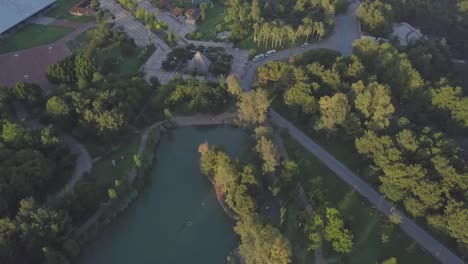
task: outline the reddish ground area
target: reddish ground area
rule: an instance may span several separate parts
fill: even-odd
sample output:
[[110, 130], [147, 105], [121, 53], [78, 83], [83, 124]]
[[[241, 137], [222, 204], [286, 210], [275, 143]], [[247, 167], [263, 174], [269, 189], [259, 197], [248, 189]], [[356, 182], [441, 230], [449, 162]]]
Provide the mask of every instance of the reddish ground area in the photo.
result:
[[94, 23], [80, 23], [61, 20], [57, 20], [52, 24], [59, 26], [69, 27], [75, 29], [73, 32], [61, 39], [53, 43], [24, 50], [3, 54], [0, 55], [0, 85], [12, 85], [17, 82], [22, 81], [31, 82], [39, 84], [45, 92], [47, 92], [54, 87], [45, 77], [45, 72], [48, 66], [55, 63], [69, 55], [70, 51], [65, 43], [69, 40], [72, 39], [94, 25]]

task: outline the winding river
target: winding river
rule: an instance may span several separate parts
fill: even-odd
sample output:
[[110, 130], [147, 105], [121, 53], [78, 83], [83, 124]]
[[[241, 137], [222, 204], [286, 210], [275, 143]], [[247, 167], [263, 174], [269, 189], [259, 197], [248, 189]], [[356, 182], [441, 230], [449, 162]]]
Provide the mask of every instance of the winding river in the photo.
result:
[[211, 144], [222, 144], [230, 155], [240, 157], [247, 151], [245, 142], [247, 138], [245, 132], [240, 129], [227, 126], [207, 126], [178, 128], [163, 135], [155, 156], [156, 161], [152, 173], [152, 182], [141, 194], [131, 207], [114, 222], [100, 238], [86, 249], [79, 264], [124, 264], [133, 263], [144, 264], [148, 263], [181, 264], [192, 263], [215, 264], [224, 263], [228, 254], [237, 244], [237, 239], [233, 230], [233, 222], [227, 217], [218, 203], [214, 189], [210, 183], [200, 172], [198, 146], [205, 141]]

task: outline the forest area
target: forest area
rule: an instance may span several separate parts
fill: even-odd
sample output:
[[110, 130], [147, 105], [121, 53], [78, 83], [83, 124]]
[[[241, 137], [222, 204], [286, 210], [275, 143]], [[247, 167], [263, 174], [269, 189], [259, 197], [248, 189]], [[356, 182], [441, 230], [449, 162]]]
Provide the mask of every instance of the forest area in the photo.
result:
[[387, 43], [380, 44], [370, 40], [358, 40], [353, 45], [353, 55], [345, 58], [335, 51], [315, 50], [294, 58], [291, 63], [271, 62], [258, 69], [256, 85], [269, 91], [270, 96], [276, 98], [274, 104], [309, 133], [320, 133], [330, 140], [340, 140], [356, 147], [350, 152], [356, 152], [372, 166], [371, 175], [365, 179], [376, 185], [388, 199], [403, 206], [412, 217], [425, 220], [429, 228], [439, 234], [456, 240], [459, 252], [465, 252], [468, 244], [466, 224], [468, 215], [466, 191], [468, 187], [468, 170], [461, 148], [454, 139], [466, 135], [468, 120], [468, 99], [462, 89], [442, 72], [432, 73], [414, 54], [427, 55], [435, 59], [430, 64], [440, 68], [440, 63], [449, 61], [440, 54], [434, 53], [432, 41], [422, 41], [407, 48], [407, 54]]

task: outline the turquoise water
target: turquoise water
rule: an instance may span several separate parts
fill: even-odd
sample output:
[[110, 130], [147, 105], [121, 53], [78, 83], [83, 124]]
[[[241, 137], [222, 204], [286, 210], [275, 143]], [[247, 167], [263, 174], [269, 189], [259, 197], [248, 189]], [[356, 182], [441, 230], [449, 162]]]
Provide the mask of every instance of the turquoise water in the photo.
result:
[[205, 141], [211, 144], [222, 144], [230, 155], [241, 157], [246, 154], [246, 133], [240, 129], [226, 126], [210, 126], [208, 127], [195, 127], [179, 128], [162, 136], [161, 141], [156, 153], [156, 161], [152, 174], [152, 181], [130, 208], [117, 219], [104, 233], [99, 240], [93, 243], [85, 251], [79, 264], [148, 264], [186, 264], [190, 263], [213, 264], [225, 263], [227, 254], [239, 243], [233, 231], [233, 222], [227, 217], [218, 203], [214, 189], [210, 183], [200, 172], [198, 146]]

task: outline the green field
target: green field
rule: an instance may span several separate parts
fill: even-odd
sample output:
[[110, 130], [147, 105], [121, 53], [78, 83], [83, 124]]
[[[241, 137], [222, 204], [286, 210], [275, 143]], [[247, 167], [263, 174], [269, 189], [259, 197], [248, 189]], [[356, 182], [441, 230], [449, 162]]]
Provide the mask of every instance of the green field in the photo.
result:
[[[338, 208], [354, 236], [354, 244], [353, 251], [347, 255], [338, 255], [332, 251], [330, 245], [324, 244], [324, 255], [328, 263], [378, 263], [391, 257], [396, 257], [399, 263], [438, 263], [435, 259], [427, 253], [415, 242], [406, 235], [397, 227], [390, 224], [384, 216], [371, 206], [369, 202], [362, 197], [349, 186], [340, 179], [313, 155], [307, 151], [289, 136], [285, 136], [285, 144], [291, 159], [297, 161], [301, 169], [302, 182], [306, 192], [310, 192], [314, 187], [309, 183], [313, 179], [318, 179], [321, 183], [319, 188], [323, 193], [327, 206]], [[385, 233], [388, 239], [384, 243], [382, 238]]]
[[113, 63], [113, 69], [111, 73], [118, 74], [120, 78], [126, 78], [135, 75], [138, 71], [141, 65], [141, 63], [138, 58], [137, 55], [140, 50], [139, 49], [135, 49], [133, 54], [129, 56], [125, 56], [122, 50], [118, 45], [118, 43], [116, 43], [102, 50], [98, 53], [96, 58], [98, 65], [103, 65], [107, 61]]
[[170, 0], [173, 4], [179, 7], [188, 8], [194, 7], [193, 2], [198, 3], [196, 2], [200, 3], [205, 2], [209, 3], [211, 1], [205, 0], [194, 0], [196, 1], [190, 0]]
[[15, 32], [10, 36], [5, 39], [0, 41], [0, 53], [4, 53], [26, 49], [54, 42], [64, 37], [74, 30], [69, 28], [47, 25], [49, 26], [32, 24], [29, 24]]
[[57, 0], [55, 5], [56, 5], [53, 9], [45, 14], [45, 16], [52, 17], [59, 19], [63, 19], [75, 21], [80, 22], [86, 22], [95, 20], [95, 18], [94, 17], [84, 16], [75, 16], [69, 13], [69, 10], [74, 6], [80, 2], [82, 0]]
[[[128, 171], [134, 166], [134, 162], [133, 157], [138, 151], [138, 147], [139, 141], [135, 138], [126, 143], [122, 145], [116, 150], [97, 162], [93, 164], [93, 168], [90, 174], [93, 178], [97, 179], [96, 182], [96, 188], [99, 190], [107, 190], [114, 180], [127, 175]], [[112, 166], [112, 160], [116, 160], [116, 166]]]
[[210, 7], [207, 9], [206, 20], [202, 21], [200, 19], [196, 32], [202, 34], [201, 40], [213, 40], [216, 38], [216, 34], [220, 32], [224, 26], [224, 7], [220, 4], [216, 4], [213, 8]]

